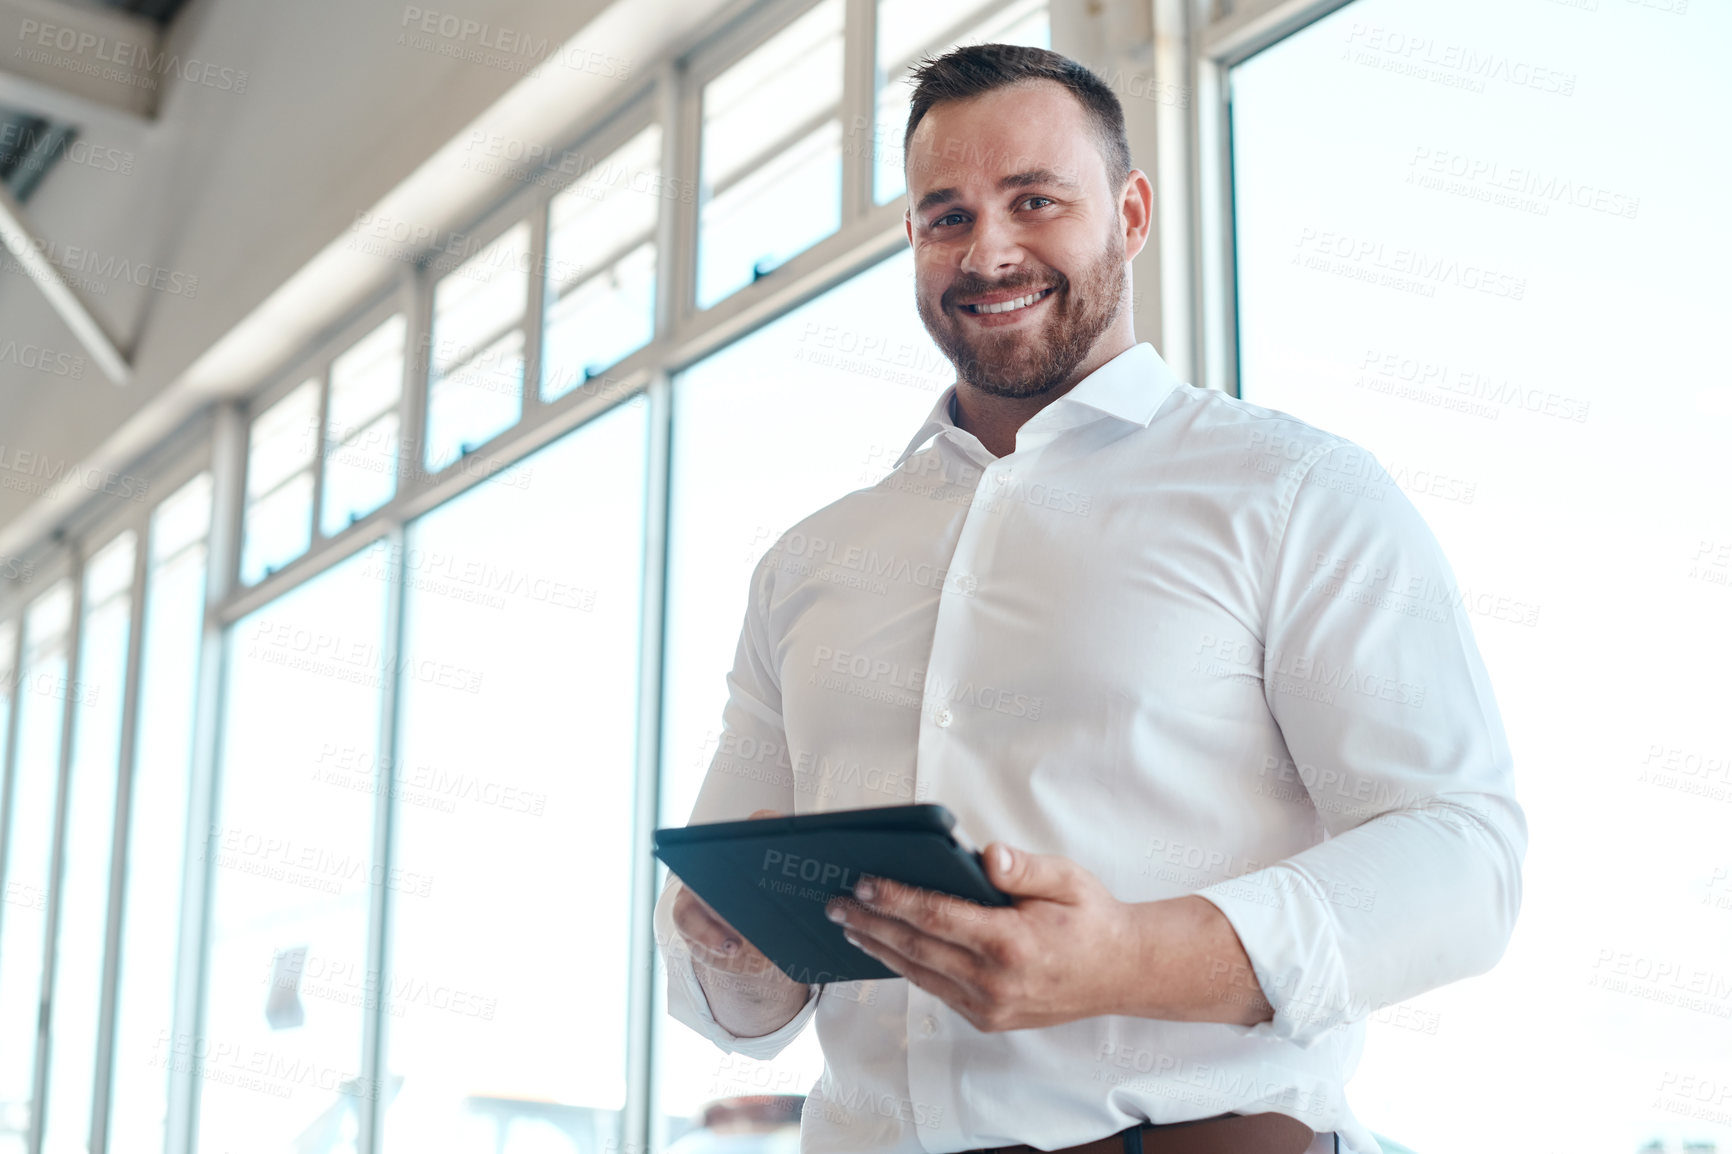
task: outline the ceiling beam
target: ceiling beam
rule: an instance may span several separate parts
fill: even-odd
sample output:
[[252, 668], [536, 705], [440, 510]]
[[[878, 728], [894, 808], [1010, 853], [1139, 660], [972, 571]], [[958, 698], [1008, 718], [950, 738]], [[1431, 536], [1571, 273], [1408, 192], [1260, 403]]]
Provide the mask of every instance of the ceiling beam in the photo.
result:
[[38, 246], [19, 202], [4, 184], [0, 182], [0, 241], [28, 276], [34, 281], [55, 310], [105, 374], [116, 385], [123, 386], [131, 382], [132, 368], [113, 340]]
[[148, 18], [118, 9], [35, 0], [0, 0], [0, 102], [53, 119], [84, 125], [117, 120], [135, 125], [153, 118], [160, 91], [176, 62], [167, 52], [162, 30]]

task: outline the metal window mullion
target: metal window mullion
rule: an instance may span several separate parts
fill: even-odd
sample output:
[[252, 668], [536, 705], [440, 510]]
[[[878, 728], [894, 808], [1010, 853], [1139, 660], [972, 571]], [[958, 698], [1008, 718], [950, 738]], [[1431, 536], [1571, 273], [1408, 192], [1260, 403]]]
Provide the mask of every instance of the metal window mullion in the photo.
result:
[[525, 310], [522, 325], [524, 346], [522, 357], [520, 423], [531, 420], [542, 404], [542, 384], [543, 334], [548, 295], [547, 286], [550, 264], [548, 253], [549, 229], [549, 201], [538, 201], [535, 210], [529, 217], [529, 266]]
[[76, 730], [73, 702], [82, 664], [85, 559], [80, 548], [74, 555], [69, 575], [71, 582], [71, 609], [66, 631], [61, 643], [66, 650], [66, 693], [63, 698], [55, 800], [52, 822], [41, 981], [27, 1148], [28, 1154], [39, 1154], [43, 1135], [50, 1046], [50, 1025], [61, 900], [70, 776]]
[[389, 959], [390, 877], [395, 790], [391, 788], [396, 776], [401, 708], [399, 671], [403, 665], [406, 571], [405, 526], [395, 522], [386, 536], [388, 575], [382, 650], [389, 664], [380, 671], [380, 719], [376, 761], [383, 773], [375, 794], [374, 835], [374, 860], [381, 868], [369, 898], [367, 977], [372, 979], [377, 993], [363, 1019], [360, 1084], [357, 1090], [360, 1141], [358, 1154], [371, 1154], [382, 1145], [384, 1065], [386, 1024], [390, 1005], [388, 971]]
[[1199, 313], [1201, 324], [1199, 339], [1203, 381], [1208, 386], [1238, 397], [1236, 294], [1233, 241], [1233, 197], [1227, 69], [1211, 59], [1193, 59], [1197, 124], [1196, 171], [1197, 200], [1200, 210], [1197, 222]]
[[633, 799], [630, 875], [630, 932], [628, 940], [628, 991], [627, 1092], [622, 1150], [629, 1154], [662, 1148], [654, 1126], [659, 1111], [654, 1076], [655, 1042], [655, 947], [653, 918], [656, 899], [656, 860], [649, 850], [659, 818], [661, 742], [663, 723], [663, 676], [671, 464], [671, 378], [665, 371], [654, 374], [647, 391], [648, 415], [645, 462], [645, 545], [640, 620], [637, 750]]
[[844, 45], [843, 88], [840, 111], [843, 125], [842, 184], [841, 221], [845, 224], [865, 215], [873, 203], [877, 152], [877, 126], [875, 122], [876, 84], [876, 0], [846, 0], [844, 19]]
[[[9, 692], [5, 733], [0, 735], [0, 886], [4, 886], [7, 874], [11, 839], [13, 786], [19, 719], [19, 687], [23, 684], [24, 636], [24, 607], [20, 607], [13, 636], [10, 670], [12, 686]], [[4, 933], [5, 903], [0, 901], [0, 936]]]
[[658, 104], [664, 132], [663, 147], [664, 171], [674, 175], [678, 188], [692, 190], [693, 196], [668, 199], [662, 220], [665, 227], [658, 247], [658, 269], [665, 264], [670, 274], [665, 290], [658, 282], [658, 311], [656, 332], [659, 339], [673, 340], [683, 333], [696, 313], [700, 204], [702, 200], [701, 171], [701, 95], [687, 68], [676, 60], [664, 63], [658, 83]]
[[424, 489], [431, 480], [424, 463], [424, 455], [432, 373], [433, 274], [425, 265], [417, 267], [407, 275], [401, 289], [405, 296], [406, 344], [400, 405], [398, 460], [396, 464], [397, 489], [393, 503]]
[[[1156, 110], [1156, 155], [1154, 175], [1156, 198], [1156, 230], [1160, 275], [1161, 325], [1156, 337], [1164, 358], [1181, 380], [1206, 385], [1201, 377], [1200, 246], [1196, 230], [1197, 196], [1197, 134], [1193, 100], [1159, 103]], [[1192, 25], [1191, 0], [1154, 0], [1154, 77], [1161, 90], [1195, 93], [1195, 38]]]
[[209, 899], [213, 867], [208, 850], [216, 811], [227, 657], [227, 630], [218, 610], [237, 585], [248, 427], [238, 405], [230, 401], [218, 407], [213, 418], [211, 458], [213, 510], [207, 550], [206, 585], [197, 670], [190, 758], [182, 894], [172, 1013], [174, 1024], [165, 1060], [169, 1073], [169, 1105], [165, 1136], [165, 1154], [191, 1154], [196, 1134], [199, 1081], [190, 1064], [176, 1060], [183, 1042], [191, 1052], [204, 1024], [203, 994], [210, 921]]
[[653, 243], [659, 235], [659, 213], [658, 225], [633, 235], [624, 241], [617, 242], [598, 259], [590, 270], [579, 275], [563, 287], [556, 287], [547, 295], [546, 306], [551, 307], [557, 305], [583, 286], [614, 271], [616, 265], [646, 243]]
[[116, 768], [116, 790], [107, 905], [92, 1101], [90, 1151], [95, 1154], [106, 1152], [120, 955], [120, 937], [124, 920], [124, 900], [136, 755], [145, 612], [150, 559], [151, 519], [147, 516], [136, 535], [121, 721]]
[[314, 432], [313, 477], [313, 489], [310, 513], [311, 521], [309, 537], [309, 545], [326, 539], [322, 531], [324, 495], [326, 485], [327, 427], [331, 401], [332, 374], [329, 360], [320, 369], [319, 401], [316, 420], [317, 427]]

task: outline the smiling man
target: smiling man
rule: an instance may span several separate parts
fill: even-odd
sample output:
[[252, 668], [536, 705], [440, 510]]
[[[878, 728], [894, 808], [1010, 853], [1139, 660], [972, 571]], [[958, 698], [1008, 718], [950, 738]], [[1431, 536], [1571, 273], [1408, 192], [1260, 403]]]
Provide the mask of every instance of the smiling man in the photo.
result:
[[[949, 807], [1013, 906], [993, 910], [874, 878], [830, 910], [856, 944], [903, 978], [817, 986], [792, 981], [674, 878], [656, 907], [671, 1013], [730, 1052], [771, 1058], [815, 1016], [827, 1066], [802, 1115], [802, 1151], [928, 1154], [1008, 1148], [1088, 1154], [1265, 1154], [1378, 1149], [1344, 1098], [1370, 1014], [1496, 963], [1516, 921], [1527, 832], [1492, 691], [1448, 565], [1418, 513], [1364, 450], [1296, 419], [1181, 383], [1132, 329], [1130, 264], [1149, 236], [1152, 187], [1131, 164], [1119, 101], [1093, 73], [1049, 51], [990, 44], [955, 51], [919, 69], [907, 129], [908, 223], [920, 317], [958, 373], [887, 478], [806, 517], [765, 554], [754, 574], [718, 750], [691, 816], [692, 822], [935, 800]], [[942, 581], [888, 580], [872, 591], [828, 579], [790, 543], [817, 539], [944, 574]]]

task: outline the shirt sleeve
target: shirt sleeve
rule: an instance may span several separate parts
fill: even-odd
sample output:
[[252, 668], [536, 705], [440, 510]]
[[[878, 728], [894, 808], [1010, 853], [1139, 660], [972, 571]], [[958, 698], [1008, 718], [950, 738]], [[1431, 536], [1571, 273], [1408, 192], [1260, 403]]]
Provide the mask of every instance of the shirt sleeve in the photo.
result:
[[1311, 1046], [1333, 1029], [1433, 988], [1492, 968], [1506, 948], [1519, 908], [1528, 829], [1513, 790], [1512, 760], [1488, 676], [1474, 641], [1466, 609], [1519, 617], [1530, 609], [1460, 589], [1431, 531], [1411, 502], [1363, 450], [1340, 443], [1314, 448], [1302, 465], [1284, 530], [1272, 545], [1264, 656], [1264, 693], [1291, 757], [1260, 769], [1270, 787], [1304, 788], [1317, 809], [1325, 840], [1279, 862], [1198, 891], [1227, 915], [1245, 949], [1274, 1020], [1235, 1030]]
[[[768, 636], [768, 605], [777, 548], [772, 548], [756, 566], [733, 669], [727, 677], [729, 696], [724, 709], [721, 737], [687, 824], [744, 819], [760, 808], [794, 813], [794, 780], [780, 711], [781, 699]], [[814, 1013], [823, 987], [812, 983], [806, 1003], [786, 1025], [768, 1035], [738, 1037], [717, 1022], [693, 967], [690, 952], [672, 920], [672, 905], [680, 880], [671, 873], [654, 910], [654, 928], [667, 976], [668, 1013], [726, 1051], [765, 1061], [774, 1057], [797, 1037]]]

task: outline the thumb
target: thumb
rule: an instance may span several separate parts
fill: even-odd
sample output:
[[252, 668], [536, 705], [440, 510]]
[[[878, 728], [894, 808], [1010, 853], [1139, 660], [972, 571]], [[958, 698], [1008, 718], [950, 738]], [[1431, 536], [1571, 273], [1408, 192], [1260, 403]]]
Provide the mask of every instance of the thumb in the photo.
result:
[[988, 880], [1006, 894], [1061, 900], [1075, 900], [1074, 863], [1059, 855], [1039, 854], [1014, 849], [1000, 842], [989, 843], [983, 852], [987, 867]]
[[782, 816], [779, 812], [773, 809], [758, 809], [751, 814], [749, 820], [778, 816]]

